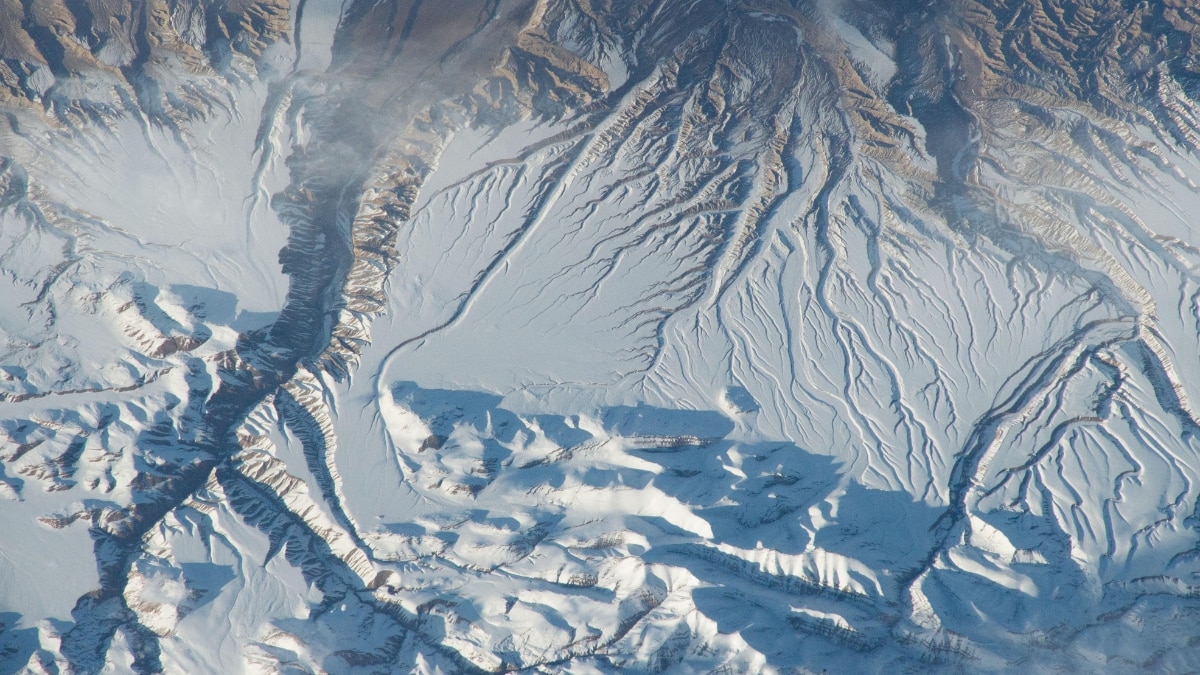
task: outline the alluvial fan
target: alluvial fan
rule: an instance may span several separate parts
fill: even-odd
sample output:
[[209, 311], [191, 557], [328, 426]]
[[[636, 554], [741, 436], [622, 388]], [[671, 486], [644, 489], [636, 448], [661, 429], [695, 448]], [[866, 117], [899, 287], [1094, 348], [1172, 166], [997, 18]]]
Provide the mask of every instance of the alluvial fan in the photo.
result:
[[1192, 672], [1200, 661], [1200, 46], [1200, 10], [1189, 0], [454, 0], [4, 0], [0, 19], [0, 672], [372, 673], [565, 672]]

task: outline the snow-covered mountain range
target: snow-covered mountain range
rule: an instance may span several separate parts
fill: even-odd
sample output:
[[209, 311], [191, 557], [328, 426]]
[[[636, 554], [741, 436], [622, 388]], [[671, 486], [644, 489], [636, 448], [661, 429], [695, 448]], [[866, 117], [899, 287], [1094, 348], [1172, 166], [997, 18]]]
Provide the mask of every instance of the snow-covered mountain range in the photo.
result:
[[1192, 672], [1200, 666], [1200, 6], [1177, 0], [3, 0], [0, 20], [0, 673]]

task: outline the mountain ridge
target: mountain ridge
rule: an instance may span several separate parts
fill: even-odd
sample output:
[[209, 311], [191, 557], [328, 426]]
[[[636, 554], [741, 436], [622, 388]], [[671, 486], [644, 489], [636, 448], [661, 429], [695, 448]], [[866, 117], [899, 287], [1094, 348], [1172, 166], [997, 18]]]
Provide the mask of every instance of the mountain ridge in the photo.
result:
[[[815, 672], [827, 667], [975, 670], [1189, 667], [1196, 539], [1196, 272], [1196, 70], [1189, 55], [1200, 17], [1183, 2], [629, 2], [353, 3], [342, 9], [309, 0], [299, 7], [270, 2], [24, 4], [0, 32], [8, 125], [1, 263], [17, 301], [5, 309], [3, 494], [13, 541], [86, 540], [97, 576], [72, 557], [59, 598], [4, 604], [4, 668], [44, 671], [556, 672], [693, 671]], [[40, 570], [8, 563], [16, 587], [47, 588]], [[159, 175], [103, 171], [99, 158], [162, 168]]]

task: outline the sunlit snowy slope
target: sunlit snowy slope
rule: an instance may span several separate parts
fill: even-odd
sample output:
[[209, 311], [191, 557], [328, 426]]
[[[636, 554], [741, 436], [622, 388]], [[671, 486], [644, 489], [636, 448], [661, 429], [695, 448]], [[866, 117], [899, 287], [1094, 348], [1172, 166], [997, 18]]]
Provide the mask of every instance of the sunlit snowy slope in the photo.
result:
[[0, 15], [0, 672], [96, 673], [845, 672], [1192, 672], [1200, 667], [1200, 10], [1189, 0], [724, 0], [77, 0], [6, 1]]

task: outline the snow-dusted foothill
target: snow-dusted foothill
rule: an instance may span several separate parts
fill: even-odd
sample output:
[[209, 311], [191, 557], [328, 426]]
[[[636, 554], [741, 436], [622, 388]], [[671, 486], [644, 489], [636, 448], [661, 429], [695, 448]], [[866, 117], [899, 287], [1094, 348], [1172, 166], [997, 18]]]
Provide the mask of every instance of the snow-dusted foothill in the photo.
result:
[[17, 2], [0, 17], [0, 615], [0, 672], [572, 672], [1187, 672], [1199, 668], [1200, 476], [1200, 189], [1200, 15], [1187, 1], [579, 0]]

